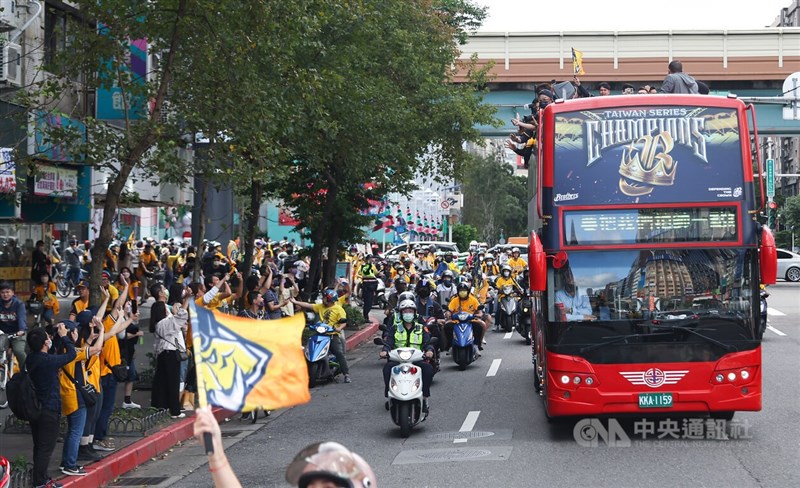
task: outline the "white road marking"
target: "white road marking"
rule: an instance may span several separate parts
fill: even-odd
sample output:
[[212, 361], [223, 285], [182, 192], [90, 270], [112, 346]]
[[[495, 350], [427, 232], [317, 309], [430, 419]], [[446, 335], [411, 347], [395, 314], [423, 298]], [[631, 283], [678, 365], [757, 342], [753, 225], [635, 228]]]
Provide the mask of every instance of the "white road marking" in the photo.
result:
[[507, 332], [504, 336], [503, 338], [505, 339], [509, 339], [512, 338], [513, 334], [513, 330], [512, 332]]
[[776, 309], [769, 307], [768, 308], [768, 315], [779, 316], [785, 316], [786, 314]]
[[[462, 425], [459, 432], [470, 432], [474, 427], [480, 414], [480, 411], [470, 411], [467, 416]], [[455, 438], [453, 443], [466, 443], [468, 440], [468, 438]]]
[[467, 432], [472, 431], [477, 421], [481, 411], [470, 411], [467, 416], [460, 429], [459, 432]]
[[770, 325], [768, 325], [767, 328], [769, 330], [780, 336], [786, 336], [786, 334], [782, 332]]
[[500, 359], [494, 359], [488, 371], [486, 376], [488, 377], [492, 377], [496, 375], [499, 369], [500, 364], [502, 360]]

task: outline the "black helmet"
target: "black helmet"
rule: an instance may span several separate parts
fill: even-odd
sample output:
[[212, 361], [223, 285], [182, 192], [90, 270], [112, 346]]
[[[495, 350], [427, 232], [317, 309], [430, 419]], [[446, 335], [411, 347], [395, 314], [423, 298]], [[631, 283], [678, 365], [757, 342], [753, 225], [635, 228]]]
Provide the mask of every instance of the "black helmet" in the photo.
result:
[[433, 287], [430, 281], [426, 278], [421, 278], [417, 283], [415, 287], [415, 289], [418, 294], [422, 290], [426, 290], [430, 291]]
[[463, 290], [470, 291], [470, 287], [469, 283], [465, 281], [461, 281], [457, 286], [457, 291], [461, 291]]

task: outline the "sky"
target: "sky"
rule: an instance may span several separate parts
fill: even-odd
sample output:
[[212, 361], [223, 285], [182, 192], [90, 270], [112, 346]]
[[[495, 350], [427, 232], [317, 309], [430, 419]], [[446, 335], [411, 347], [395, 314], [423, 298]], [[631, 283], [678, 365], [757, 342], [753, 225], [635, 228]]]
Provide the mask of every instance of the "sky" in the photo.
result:
[[771, 24], [780, 13], [781, 9], [790, 6], [794, 0], [672, 0], [664, 1], [642, 0], [577, 0], [548, 2], [544, 1], [506, 0], [472, 0], [476, 4], [488, 7], [488, 15], [480, 32], [507, 32], [600, 31], [622, 30], [627, 31], [656, 30], [737, 29], [759, 29]]

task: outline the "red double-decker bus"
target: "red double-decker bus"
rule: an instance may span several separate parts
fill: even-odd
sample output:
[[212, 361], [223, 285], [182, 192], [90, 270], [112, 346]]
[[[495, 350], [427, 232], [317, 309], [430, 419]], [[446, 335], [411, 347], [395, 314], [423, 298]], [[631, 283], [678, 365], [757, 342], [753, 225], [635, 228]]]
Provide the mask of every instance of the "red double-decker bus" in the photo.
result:
[[547, 417], [691, 412], [729, 419], [736, 410], [761, 410], [762, 386], [759, 284], [775, 282], [776, 256], [772, 233], [755, 219], [764, 202], [755, 187], [748, 114], [750, 108], [735, 98], [692, 95], [636, 95], [578, 99], [550, 104], [540, 116], [538, 160], [530, 173], [536, 177], [529, 262], [534, 305], [532, 313], [533, 359], [536, 387], [543, 396]]

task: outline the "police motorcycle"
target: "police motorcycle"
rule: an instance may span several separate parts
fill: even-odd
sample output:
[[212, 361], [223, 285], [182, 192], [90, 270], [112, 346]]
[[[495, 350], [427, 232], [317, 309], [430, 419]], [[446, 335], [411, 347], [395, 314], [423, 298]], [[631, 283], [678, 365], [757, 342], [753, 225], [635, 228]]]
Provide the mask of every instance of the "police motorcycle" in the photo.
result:
[[307, 362], [309, 378], [309, 387], [313, 388], [321, 381], [336, 381], [336, 377], [341, 373], [337, 359], [330, 351], [330, 345], [332, 338], [332, 334], [336, 330], [331, 326], [317, 320], [317, 316], [312, 312], [305, 312], [307, 326], [312, 332], [304, 347], [304, 354]]
[[[389, 378], [386, 407], [390, 412], [394, 424], [400, 427], [401, 437], [406, 438], [410, 435], [411, 429], [427, 418], [428, 412], [423, 393], [423, 383], [422, 368], [414, 364], [426, 359], [424, 352], [420, 349], [413, 347], [397, 347], [388, 352], [387, 360], [399, 363], [392, 367]], [[372, 343], [381, 346], [386, 344], [385, 337], [389, 329], [381, 324], [382, 333], [385, 339], [375, 338]], [[434, 346], [438, 342], [438, 338], [431, 338], [430, 344]]]
[[[496, 327], [502, 328], [505, 332], [509, 332], [513, 331], [517, 324], [519, 312], [519, 299], [518, 288], [511, 284], [504, 284], [498, 291], [498, 310]], [[510, 271], [510, 266], [503, 266], [503, 271]]]

